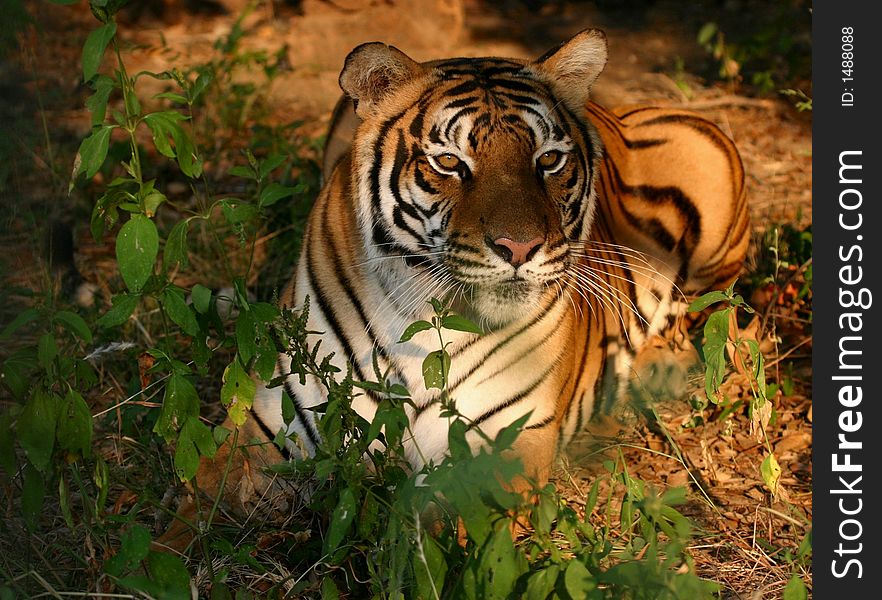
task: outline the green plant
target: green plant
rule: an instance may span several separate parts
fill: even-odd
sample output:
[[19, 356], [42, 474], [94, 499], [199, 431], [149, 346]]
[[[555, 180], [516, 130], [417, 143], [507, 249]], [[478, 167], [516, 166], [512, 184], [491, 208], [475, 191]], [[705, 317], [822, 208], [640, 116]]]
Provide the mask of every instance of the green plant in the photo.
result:
[[[223, 371], [220, 399], [235, 423], [244, 421], [255, 390], [249, 371], [269, 381], [277, 353], [269, 329], [279, 312], [270, 304], [251, 300], [245, 283], [252, 274], [257, 234], [279, 200], [306, 193], [306, 185], [276, 182], [274, 174], [291, 161], [286, 155], [261, 150], [261, 158], [245, 150], [246, 164], [232, 168], [228, 176], [246, 180], [246, 195], [216, 198], [206, 174], [191, 117], [210, 83], [210, 77], [177, 71], [128, 73], [120, 48], [115, 15], [122, 3], [94, 0], [89, 5], [101, 25], [88, 36], [82, 51], [83, 80], [95, 91], [85, 103], [91, 114], [91, 131], [79, 146], [68, 192], [91, 186], [91, 179], [101, 170], [110, 181], [95, 200], [90, 226], [95, 240], [112, 242], [118, 270], [111, 304], [97, 309], [99, 314], [66, 307], [51, 289], [3, 328], [0, 338], [23, 337], [25, 343], [2, 362], [3, 386], [15, 398], [0, 413], [0, 467], [20, 491], [15, 497], [31, 534], [47, 525], [44, 504], [57, 502], [67, 527], [99, 545], [101, 555], [112, 556], [103, 573], [121, 585], [160, 595], [165, 588], [190, 579], [181, 561], [149, 550], [150, 538], [136, 522], [138, 509], [159, 503], [149, 491], [124, 519], [112, 513], [107, 503], [114, 481], [94, 433], [90, 406], [98, 379], [90, 357], [118, 352], [112, 348], [145, 346], [137, 364], [123, 352], [117, 375], [131, 378], [130, 396], [115, 407], [120, 417], [134, 404], [161, 400], [157, 409], [137, 417], [174, 450], [172, 462], [177, 478], [199, 487], [194, 478], [200, 456], [212, 457], [229, 432], [223, 428], [210, 428], [200, 419], [202, 379]], [[181, 286], [181, 275], [188, 272], [194, 235], [199, 249], [210, 248], [223, 266], [231, 294], [218, 294], [200, 283]], [[178, 168], [196, 198], [195, 206], [168, 198], [159, 178], [151, 176], [166, 159]], [[178, 87], [147, 100], [139, 96], [138, 82], [145, 77], [172, 82]], [[113, 53], [115, 65], [109, 75], [100, 70], [107, 53]], [[116, 338], [138, 338], [139, 344], [117, 344]], [[229, 260], [232, 252], [249, 258], [244, 261]], [[147, 565], [147, 579], [135, 573]], [[232, 236], [239, 242], [232, 247], [224, 241]], [[204, 535], [199, 535], [203, 549], [208, 549]]]
[[687, 309], [691, 312], [699, 312], [715, 304], [723, 302], [727, 306], [710, 314], [704, 327], [703, 353], [705, 362], [705, 391], [707, 399], [716, 405], [728, 401], [721, 389], [728, 369], [727, 350], [732, 364], [738, 371], [746, 376], [751, 396], [748, 404], [752, 424], [759, 426], [768, 453], [761, 466], [762, 478], [771, 492], [777, 496], [780, 469], [769, 442], [766, 427], [772, 414], [772, 406], [767, 393], [764, 358], [756, 339], [744, 338], [737, 334], [731, 336], [730, 331], [738, 331], [736, 313], [739, 308], [750, 314], [755, 312], [734, 289], [734, 282], [725, 291], [710, 291], [692, 302]]
[[[474, 447], [465, 438], [471, 428], [445, 392], [450, 360], [442, 332], [447, 329], [479, 332], [476, 326], [432, 298], [433, 318], [411, 324], [401, 336], [404, 341], [421, 331], [436, 330], [440, 347], [424, 359], [424, 385], [439, 389], [449, 428], [449, 457], [413, 472], [398, 450], [411, 434], [407, 414], [409, 391], [388, 381], [375, 364], [375, 382], [356, 382], [333, 367], [328, 356], [320, 358], [320, 339], [306, 328], [308, 305], [301, 314], [284, 311], [279, 336], [293, 341], [288, 350], [296, 377], [314, 377], [326, 388], [328, 400], [318, 425], [323, 437], [314, 459], [276, 467], [276, 473], [313, 473], [321, 483], [312, 506], [320, 515], [330, 515], [321, 546], [307, 564], [319, 564], [325, 574], [321, 589], [323, 598], [341, 594], [390, 598], [710, 598], [715, 585], [697, 578], [685, 550], [692, 527], [674, 507], [685, 501], [685, 491], [677, 488], [660, 493], [628, 474], [623, 456], [606, 464], [608, 475], [595, 480], [582, 511], [573, 510], [550, 486], [534, 490], [534, 501], [511, 491], [502, 483], [523, 475], [520, 462], [505, 458], [528, 416]], [[360, 389], [370, 389], [383, 398], [370, 424], [351, 409], [352, 396]], [[529, 535], [517, 542], [511, 537], [517, 522], [529, 522]], [[608, 489], [605, 509], [599, 499], [602, 487]], [[598, 526], [591, 521], [598, 513], [604, 521]], [[618, 529], [611, 524], [617, 513]]]
[[715, 76], [734, 85], [746, 82], [761, 94], [768, 94], [784, 86], [795, 87], [808, 84], [811, 74], [811, 6], [803, 0], [772, 5], [750, 0], [740, 4], [722, 3], [716, 10], [716, 20], [704, 23], [697, 32], [697, 42], [714, 61]]
[[799, 112], [812, 111], [812, 98], [807, 95], [800, 89], [783, 89], [778, 91], [783, 95], [784, 95], [794, 99], [794, 104]]
[[[724, 307], [710, 314], [704, 328], [703, 352], [705, 363], [705, 395], [710, 402], [721, 407], [721, 418], [738, 409], [743, 401], [729, 398], [722, 389], [730, 366], [746, 380], [749, 393], [747, 404], [751, 431], [764, 445], [766, 454], [759, 468], [759, 473], [774, 501], [780, 499], [787, 502], [787, 495], [781, 484], [781, 468], [770, 441], [769, 428], [774, 424], [775, 416], [774, 402], [779, 384], [767, 384], [765, 359], [757, 339], [743, 335], [738, 326], [737, 314], [740, 309], [751, 315], [755, 312], [735, 290], [735, 281], [726, 290], [709, 292], [692, 302], [687, 309], [692, 312], [700, 312], [715, 304], [723, 303]], [[808, 521], [809, 532], [794, 558], [788, 549], [784, 558], [793, 565], [793, 574], [785, 590], [785, 598], [806, 598], [806, 587], [797, 571], [811, 551], [811, 529]], [[776, 265], [787, 264], [779, 260], [778, 247], [774, 244]], [[779, 385], [784, 388], [793, 385], [785, 376]], [[777, 279], [776, 267], [773, 281]]]

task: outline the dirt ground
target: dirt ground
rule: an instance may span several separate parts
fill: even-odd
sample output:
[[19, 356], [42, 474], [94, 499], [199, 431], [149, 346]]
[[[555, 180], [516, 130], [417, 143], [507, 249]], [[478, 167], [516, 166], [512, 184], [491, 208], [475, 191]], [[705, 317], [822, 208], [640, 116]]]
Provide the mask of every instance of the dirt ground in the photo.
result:
[[[785, 99], [748, 97], [723, 84], [709, 84], [694, 74], [704, 68], [708, 55], [694, 42], [697, 28], [714, 17], [672, 2], [637, 2], [631, 10], [612, 2], [436, 0], [307, 0], [262, 4], [244, 20], [246, 46], [274, 51], [287, 44], [290, 67], [273, 82], [271, 105], [278, 121], [304, 120], [304, 134], [321, 135], [339, 94], [337, 78], [346, 53], [361, 42], [388, 41], [419, 61], [454, 55], [536, 57], [585, 27], [600, 27], [608, 34], [610, 61], [597, 84], [594, 99], [608, 106], [648, 103], [689, 108], [715, 121], [737, 143], [746, 167], [748, 193], [757, 241], [772, 223], [789, 223], [801, 229], [811, 223], [811, 119]], [[777, 344], [769, 343], [768, 375], [773, 381], [787, 359], [794, 385], [788, 396], [778, 394], [771, 442], [783, 470], [781, 482], [787, 496], [772, 500], [759, 475], [763, 444], [753, 436], [745, 413], [690, 430], [679, 425], [692, 414], [687, 403], [662, 407], [662, 421], [675, 446], [661, 432], [642, 429], [617, 439], [633, 474], [659, 486], [689, 485], [693, 499], [685, 511], [701, 526], [692, 551], [700, 574], [723, 584], [728, 598], [779, 598], [791, 572], [782, 553], [799, 545], [811, 520], [811, 338], [789, 320], [776, 321]], [[4, 128], [17, 117], [42, 127], [33, 111], [35, 98], [39, 98], [53, 138], [62, 144], [86, 135], [91, 123], [82, 103], [89, 92], [80, 84], [78, 62], [82, 43], [95, 22], [81, 3], [67, 8], [43, 2], [32, 8], [39, 26], [31, 34], [29, 49], [0, 66]], [[187, 3], [166, 1], [168, 8], [129, 16], [137, 25], [120, 31], [128, 43], [123, 54], [131, 70], [161, 71], [175, 65], [181, 68], [209, 60], [215, 40], [228, 33], [247, 0], [221, 0], [211, 13], [191, 11]], [[598, 463], [586, 445], [576, 445], [565, 459], [557, 483], [577, 505], [590, 483]], [[3, 167], [13, 172], [4, 203], [11, 223], [20, 204], [46, 201], [46, 214], [64, 213], [63, 199], [52, 196], [35, 200], [25, 183], [34, 179], [15, 175], [27, 168], [23, 161]], [[6, 273], [33, 272], [31, 258], [6, 256]], [[13, 228], [4, 233], [4, 244], [24, 244], [25, 232]], [[162, 84], [145, 83], [144, 98], [159, 90]], [[757, 264], [762, 248], [756, 247], [748, 269]]]

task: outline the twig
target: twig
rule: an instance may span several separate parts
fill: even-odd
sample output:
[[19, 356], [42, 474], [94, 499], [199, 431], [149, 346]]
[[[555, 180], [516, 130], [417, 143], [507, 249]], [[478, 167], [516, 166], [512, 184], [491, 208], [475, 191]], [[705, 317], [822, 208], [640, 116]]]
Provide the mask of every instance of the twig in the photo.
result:
[[784, 353], [777, 357], [773, 360], [765, 364], [765, 368], [768, 368], [777, 364], [785, 359], [792, 354], [798, 349], [808, 343], [813, 341], [813, 337], [806, 337], [795, 345], [789, 349]]
[[810, 526], [802, 523], [795, 519], [779, 511], [766, 507], [762, 506], [758, 506], [758, 509], [765, 511], [785, 520], [799, 527], [806, 528]]

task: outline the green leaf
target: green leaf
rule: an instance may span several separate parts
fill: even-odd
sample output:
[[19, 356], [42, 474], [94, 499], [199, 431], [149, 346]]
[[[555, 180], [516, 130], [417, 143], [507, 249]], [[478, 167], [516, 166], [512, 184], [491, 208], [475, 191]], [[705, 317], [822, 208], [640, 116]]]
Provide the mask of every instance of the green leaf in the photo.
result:
[[564, 575], [564, 584], [567, 591], [573, 598], [577, 598], [584, 597], [585, 593], [596, 588], [596, 580], [584, 564], [579, 559], [571, 559], [566, 568]]
[[135, 566], [147, 557], [150, 549], [151, 539], [149, 531], [143, 526], [139, 524], [135, 524], [124, 532], [121, 537], [121, 544], [118, 552], [104, 563], [104, 568], [107, 573], [115, 577], [119, 577], [126, 571]]
[[215, 446], [220, 447], [228, 438], [231, 435], [232, 431], [224, 426], [219, 425], [214, 427], [212, 431], [212, 436], [215, 443]]
[[164, 248], [163, 257], [163, 266], [165, 271], [169, 271], [177, 265], [180, 264], [182, 268], [186, 268], [189, 264], [188, 257], [188, 246], [187, 239], [189, 223], [187, 219], [177, 222], [170, 232]]
[[194, 313], [190, 306], [188, 306], [185, 300], [183, 291], [178, 288], [173, 286], [169, 286], [163, 292], [160, 299], [161, 303], [167, 314], [184, 332], [194, 338], [199, 335], [199, 326]]
[[446, 329], [466, 332], [478, 334], [482, 334], [483, 332], [479, 326], [468, 319], [460, 315], [448, 315], [442, 319], [442, 327]]
[[451, 359], [449, 354], [444, 350], [437, 350], [427, 355], [422, 364], [422, 372], [426, 389], [436, 388], [443, 389], [450, 371]]
[[151, 578], [162, 590], [158, 596], [168, 600], [187, 600], [191, 599], [190, 582], [190, 575], [183, 561], [177, 556], [161, 552], [150, 551], [147, 558], [147, 566]]
[[270, 323], [279, 317], [279, 310], [271, 304], [264, 302], [256, 302], [250, 304], [250, 310], [253, 314], [255, 319], [259, 322], [266, 323]]
[[753, 375], [755, 381], [760, 402], [760, 406], [767, 398], [767, 386], [765, 378], [765, 374], [764, 357], [756, 340], [749, 339], [744, 341], [747, 344], [752, 365]]
[[140, 300], [140, 296], [136, 295], [122, 294], [112, 297], [112, 308], [98, 319], [97, 324], [101, 327], [107, 328], [116, 326], [125, 322], [132, 315]]
[[168, 442], [175, 438], [176, 431], [181, 427], [188, 417], [197, 417], [199, 413], [199, 400], [198, 395], [194, 387], [184, 375], [174, 372], [169, 378], [166, 388], [160, 413], [153, 430], [164, 438]]
[[258, 345], [256, 358], [253, 364], [253, 370], [262, 381], [270, 381], [275, 370], [278, 358], [278, 352], [272, 339], [264, 330], [260, 338]]
[[763, 480], [773, 495], [777, 496], [781, 473], [781, 468], [773, 454], [768, 454], [761, 464], [760, 470]]
[[718, 30], [717, 24], [713, 22], [708, 22], [701, 28], [697, 37], [697, 40], [700, 45], [705, 45], [709, 43]]
[[236, 320], [235, 328], [236, 340], [239, 354], [242, 360], [243, 364], [248, 364], [255, 355], [257, 351], [257, 343], [256, 339], [258, 332], [258, 326], [251, 311], [243, 310], [239, 314]]
[[432, 329], [433, 325], [429, 322], [424, 320], [419, 320], [409, 325], [402, 334], [398, 342], [400, 343], [409, 341], [417, 333]]
[[785, 587], [782, 598], [785, 600], [807, 600], [808, 596], [807, 588], [801, 577], [797, 574], [793, 574]]
[[433, 307], [433, 309], [438, 316], [443, 312], [443, 306], [440, 301], [435, 298], [430, 298], [426, 301]]
[[[560, 571], [560, 565], [552, 564], [546, 568], [532, 574], [528, 580], [525, 595], [525, 600], [546, 600], [554, 588]], [[579, 598], [582, 596], [573, 596]]]
[[210, 289], [200, 284], [195, 284], [191, 290], [191, 294], [193, 306], [198, 313], [202, 314], [206, 314], [209, 312], [212, 293]]
[[106, 47], [116, 33], [116, 23], [113, 21], [109, 21], [97, 29], [91, 32], [84, 43], [82, 57], [83, 77], [84, 81], [89, 81], [95, 76], [101, 63]]
[[[199, 461], [199, 457], [197, 449], [190, 437], [185, 425], [181, 431], [176, 444], [174, 459], [175, 472], [181, 481], [186, 482], [194, 477], [198, 469]], [[191, 417], [185, 422], [188, 423], [195, 418]]]
[[520, 435], [524, 426], [533, 412], [531, 411], [523, 415], [513, 422], [500, 430], [496, 436], [494, 443], [494, 449], [500, 451], [510, 449], [516, 440]]
[[523, 554], [515, 549], [508, 526], [497, 526], [486, 543], [482, 547], [479, 553], [480, 558], [477, 567], [477, 575], [485, 592], [484, 597], [489, 598], [508, 598], [515, 586], [516, 582], [521, 575], [527, 571], [527, 564]]
[[257, 176], [251, 167], [246, 165], [238, 165], [229, 169], [228, 174], [235, 177], [239, 177], [249, 179], [257, 179]]
[[197, 418], [191, 417], [185, 424], [184, 429], [188, 431], [191, 439], [201, 455], [212, 459], [216, 455], [217, 448], [211, 428], [207, 425]]
[[170, 92], [165, 92], [154, 95], [154, 99], [168, 99], [175, 103], [180, 104], [185, 106], [189, 104], [187, 98], [179, 94]]
[[284, 389], [283, 386], [281, 404], [283, 423], [290, 424], [296, 416], [296, 409], [292, 399]]
[[205, 69], [199, 73], [190, 91], [190, 98], [192, 102], [195, 102], [205, 89], [214, 79], [214, 75], [212, 71]]
[[[183, 173], [190, 178], [198, 177], [202, 171], [201, 163], [196, 156], [196, 148], [188, 132], [180, 125], [181, 121], [188, 119], [188, 117], [176, 111], [164, 111], [145, 115], [143, 119], [152, 132], [154, 144], [159, 152], [169, 158], [176, 158]], [[174, 144], [174, 149], [169, 141], [170, 137]]]
[[65, 478], [62, 476], [57, 479], [59, 484], [58, 489], [59, 506], [66, 525], [72, 530], [74, 529], [75, 525], [71, 508], [69, 489]]
[[252, 406], [256, 391], [256, 385], [242, 366], [238, 355], [229, 366], [225, 369], [221, 391], [221, 402], [227, 409], [230, 417], [236, 425], [242, 425], [245, 421], [247, 412]]
[[16, 458], [12, 430], [12, 417], [8, 411], [0, 412], [0, 467], [10, 476], [16, 472]]
[[57, 420], [57, 427], [56, 436], [59, 447], [71, 453], [86, 457], [90, 456], [93, 429], [92, 424], [92, 417], [88, 406], [80, 394], [71, 388], [67, 394], [61, 406], [60, 413]]
[[22, 399], [28, 395], [32, 386], [32, 379], [31, 374], [37, 364], [36, 353], [36, 349], [32, 346], [21, 349], [15, 352], [4, 361], [0, 380], [12, 393], [15, 398]]
[[144, 214], [148, 217], [152, 217], [155, 215], [156, 211], [161, 204], [167, 200], [167, 198], [163, 193], [156, 190], [154, 190], [144, 196], [143, 200]]
[[140, 102], [136, 94], [132, 92], [124, 93], [124, 101], [127, 114], [133, 117], [137, 117], [141, 115], [141, 107]]
[[229, 198], [220, 201], [220, 205], [225, 218], [229, 224], [239, 224], [250, 220], [254, 218], [259, 214], [259, 210], [257, 206], [237, 199]]
[[42, 509], [45, 493], [45, 486], [42, 474], [30, 463], [26, 463], [23, 469], [22, 478], [21, 508], [28, 530], [33, 531], [36, 529], [39, 516]]
[[44, 370], [49, 371], [55, 358], [57, 357], [58, 353], [57, 344], [53, 334], [47, 332], [38, 339], [38, 362]]
[[92, 211], [90, 222], [90, 230], [95, 241], [101, 243], [103, 238], [105, 228], [110, 228], [114, 226], [119, 218], [119, 213], [118, 208], [121, 204], [125, 203], [134, 197], [125, 190], [118, 187], [114, 187], [110, 189], [98, 199]]
[[176, 111], [163, 111], [145, 115], [143, 121], [152, 132], [154, 144], [159, 153], [169, 158], [176, 158], [176, 153], [171, 144], [170, 139], [175, 140], [184, 133], [179, 123], [188, 117]]
[[139, 293], [152, 273], [158, 252], [159, 246], [159, 236], [155, 225], [152, 220], [142, 215], [133, 215], [129, 221], [121, 228], [116, 241], [116, 254], [120, 271], [124, 281], [131, 292]]
[[87, 99], [85, 104], [91, 114], [92, 122], [93, 127], [103, 124], [106, 114], [106, 110], [109, 97], [116, 85], [116, 81], [112, 78], [99, 73], [91, 83], [96, 92]]
[[50, 395], [41, 388], [36, 388], [24, 407], [19, 417], [16, 430], [19, 443], [24, 450], [31, 464], [40, 472], [44, 472], [49, 466], [54, 448], [58, 398]]
[[321, 587], [321, 600], [339, 600], [339, 592], [337, 587], [333, 580], [330, 576], [326, 575], [323, 579]]
[[272, 183], [261, 191], [258, 204], [262, 208], [270, 206], [282, 199], [291, 196], [294, 192], [294, 188], [292, 187], [283, 186], [277, 183]]
[[28, 323], [35, 320], [40, 316], [40, 312], [34, 308], [29, 308], [19, 313], [0, 333], [0, 340], [5, 340], [13, 333]]
[[699, 312], [716, 303], [728, 301], [729, 298], [724, 291], [715, 290], [707, 293], [696, 299], [691, 303], [689, 305], [687, 309], [690, 312]]
[[323, 551], [326, 555], [330, 555], [336, 550], [343, 539], [357, 513], [356, 500], [352, 488], [346, 487], [341, 491], [338, 503], [333, 512], [327, 534], [324, 541], [324, 547]]
[[283, 164], [287, 159], [286, 155], [274, 154], [269, 156], [263, 161], [259, 165], [258, 175], [261, 180], [265, 179], [269, 173]]
[[715, 404], [719, 402], [717, 391], [723, 380], [726, 372], [726, 358], [725, 354], [726, 344], [728, 340], [729, 318], [732, 308], [727, 308], [710, 315], [704, 327], [705, 342], [703, 348], [703, 352], [706, 364], [706, 374], [705, 378], [706, 392], [708, 399]]
[[92, 178], [102, 166], [107, 155], [111, 132], [118, 126], [112, 125], [101, 125], [81, 142], [75, 160], [69, 190], [72, 190], [77, 177], [81, 172], [88, 179]]
[[369, 441], [376, 439], [379, 435], [382, 429], [385, 434], [385, 439], [387, 447], [395, 447], [400, 443], [401, 437], [409, 423], [408, 417], [402, 408], [393, 405], [387, 401], [383, 401], [379, 405], [367, 431], [366, 440]]
[[553, 497], [546, 494], [541, 494], [538, 499], [538, 506], [534, 509], [535, 515], [534, 521], [537, 532], [550, 532], [554, 520], [558, 518], [559, 510], [557, 501], [557, 497]]
[[418, 542], [417, 555], [415, 559], [414, 570], [418, 593], [418, 597], [427, 598], [439, 598], [443, 589], [448, 569], [443, 553], [434, 538], [424, 534]]
[[83, 318], [72, 312], [63, 310], [57, 312], [54, 317], [55, 321], [59, 323], [74, 335], [87, 343], [92, 343], [92, 334], [88, 326]]

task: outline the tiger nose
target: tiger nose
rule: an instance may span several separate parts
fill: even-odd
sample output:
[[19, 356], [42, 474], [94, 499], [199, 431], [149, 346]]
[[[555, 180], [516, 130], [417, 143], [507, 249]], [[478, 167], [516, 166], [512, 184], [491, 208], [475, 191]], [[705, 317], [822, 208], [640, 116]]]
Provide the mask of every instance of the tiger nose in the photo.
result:
[[529, 241], [522, 242], [503, 237], [491, 241], [488, 238], [488, 244], [494, 252], [512, 265], [518, 267], [531, 259], [536, 253], [545, 240], [541, 237], [537, 237]]

